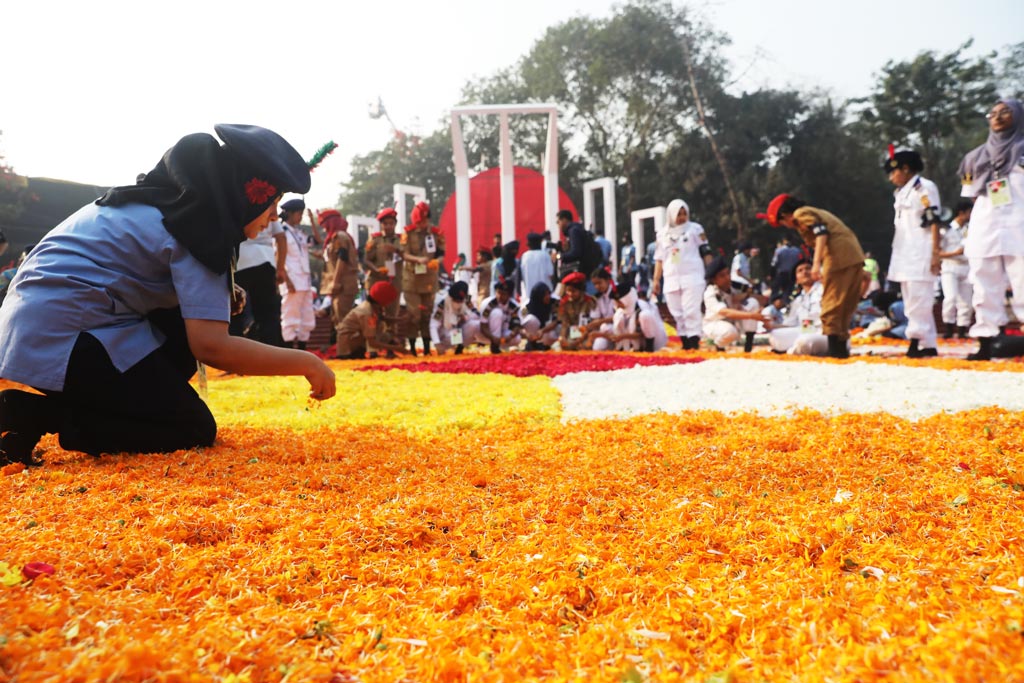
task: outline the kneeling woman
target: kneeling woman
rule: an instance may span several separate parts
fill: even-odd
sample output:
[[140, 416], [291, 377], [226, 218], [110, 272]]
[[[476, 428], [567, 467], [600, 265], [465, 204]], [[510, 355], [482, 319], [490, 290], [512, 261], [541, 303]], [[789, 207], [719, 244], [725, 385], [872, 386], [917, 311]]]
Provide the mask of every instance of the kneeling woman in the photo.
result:
[[311, 398], [322, 400], [335, 395], [334, 373], [314, 355], [301, 351], [277, 348], [227, 334], [232, 305], [231, 269], [238, 244], [262, 231], [274, 217], [282, 193], [309, 191], [309, 169], [299, 154], [277, 133], [254, 126], [216, 125], [223, 146], [210, 134], [192, 134], [181, 139], [137, 185], [114, 188], [98, 201], [79, 210], [44, 237], [20, 269], [0, 310], [0, 377], [31, 386], [41, 394], [10, 390], [0, 393], [0, 462], [33, 462], [33, 448], [44, 433], [58, 433], [61, 447], [94, 455], [106, 452], [164, 452], [213, 444], [216, 433], [215, 418], [188, 382], [196, 370], [196, 360], [227, 371], [250, 375], [303, 375], [309, 381]]

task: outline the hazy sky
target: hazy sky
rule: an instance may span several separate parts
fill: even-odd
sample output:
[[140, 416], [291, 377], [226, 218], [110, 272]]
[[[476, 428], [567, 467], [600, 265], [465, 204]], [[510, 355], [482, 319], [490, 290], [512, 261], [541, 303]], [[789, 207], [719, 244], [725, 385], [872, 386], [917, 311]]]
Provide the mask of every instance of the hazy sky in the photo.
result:
[[[0, 11], [4, 67], [0, 100], [0, 148], [18, 173], [106, 185], [132, 183], [137, 172], [149, 170], [171, 144], [187, 133], [212, 130], [214, 122], [254, 123], [278, 130], [306, 157], [331, 138], [340, 146], [317, 172], [307, 202], [317, 208], [334, 204], [352, 156], [382, 147], [391, 134], [386, 122], [368, 118], [368, 103], [380, 96], [399, 128], [428, 134], [458, 99], [463, 83], [516, 62], [550, 26], [576, 15], [607, 16], [613, 4], [607, 0], [420, 1], [358, 2], [182, 0], [172, 3], [28, 0], [9, 3]], [[947, 50], [974, 36], [974, 55], [1024, 39], [1024, 0], [991, 0], [980, 4], [951, 0], [913, 2], [806, 0], [708, 0], [690, 4], [733, 40], [725, 50], [732, 62], [737, 91], [767, 85], [828, 89], [839, 97], [866, 95], [879, 68], [889, 59], [907, 59], [924, 49]]]

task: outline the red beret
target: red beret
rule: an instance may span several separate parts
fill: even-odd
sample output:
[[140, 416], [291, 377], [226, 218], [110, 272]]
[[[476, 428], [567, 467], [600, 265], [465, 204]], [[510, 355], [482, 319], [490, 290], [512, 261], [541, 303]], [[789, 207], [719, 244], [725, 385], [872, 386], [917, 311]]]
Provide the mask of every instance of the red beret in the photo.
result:
[[581, 272], [574, 272], [565, 276], [561, 281], [562, 284], [568, 286], [573, 286], [581, 289], [585, 287], [586, 275]]
[[370, 289], [369, 295], [375, 302], [382, 306], [387, 306], [394, 302], [398, 297], [398, 293], [394, 286], [388, 282], [376, 282]]
[[789, 198], [789, 194], [780, 194], [773, 198], [770, 202], [765, 213], [758, 213], [756, 217], [760, 219], [765, 220], [773, 227], [779, 227], [778, 216], [779, 212], [783, 203]]
[[377, 214], [376, 219], [378, 222], [382, 221], [386, 218], [397, 218], [397, 212], [394, 208], [388, 207], [383, 209]]
[[327, 209], [323, 210], [317, 210], [317, 217], [321, 222], [325, 219], [336, 217], [341, 217], [340, 212], [335, 209]]
[[412, 209], [410, 219], [411, 217], [411, 223], [414, 225], [422, 220], [431, 216], [429, 203], [424, 202], [420, 202]]

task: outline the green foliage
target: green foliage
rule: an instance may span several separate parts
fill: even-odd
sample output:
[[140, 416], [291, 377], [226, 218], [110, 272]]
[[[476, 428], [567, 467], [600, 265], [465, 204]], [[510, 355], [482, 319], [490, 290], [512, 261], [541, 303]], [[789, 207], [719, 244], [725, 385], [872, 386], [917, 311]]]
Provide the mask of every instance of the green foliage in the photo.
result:
[[0, 152], [0, 227], [10, 224], [20, 216], [31, 199], [32, 195], [28, 188], [27, 178], [17, 175], [12, 167], [6, 163], [4, 155]]

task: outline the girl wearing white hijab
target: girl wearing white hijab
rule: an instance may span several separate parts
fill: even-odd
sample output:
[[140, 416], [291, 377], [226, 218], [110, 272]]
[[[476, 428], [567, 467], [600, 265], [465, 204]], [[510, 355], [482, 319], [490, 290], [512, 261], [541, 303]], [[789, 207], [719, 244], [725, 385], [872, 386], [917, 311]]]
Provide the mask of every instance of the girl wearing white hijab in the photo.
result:
[[616, 350], [627, 351], [642, 351], [653, 352], [665, 347], [667, 343], [667, 334], [659, 313], [654, 305], [647, 301], [640, 300], [631, 282], [627, 281], [616, 285], [614, 298], [616, 302], [616, 310], [613, 317], [611, 340]]
[[980, 341], [979, 351], [968, 356], [968, 360], [989, 360], [992, 356], [992, 346], [1001, 329], [1007, 322], [1004, 300], [1007, 280], [1013, 293], [1012, 305], [1015, 315], [1024, 320], [1024, 107], [1019, 99], [1007, 99], [998, 102], [988, 114], [990, 132], [986, 143], [968, 153], [961, 163], [959, 171], [963, 185], [961, 196], [975, 198], [970, 227], [964, 242], [964, 253], [969, 263], [969, 280], [973, 285], [973, 303], [977, 320], [968, 333]]
[[661, 278], [664, 277], [664, 296], [669, 310], [675, 321], [678, 334], [682, 340], [684, 350], [695, 350], [699, 348], [702, 320], [701, 304], [705, 285], [705, 267], [711, 258], [711, 251], [703, 227], [698, 223], [689, 220], [689, 207], [682, 199], [675, 199], [669, 203], [666, 213], [666, 224], [656, 232], [654, 260], [655, 266], [652, 288], [652, 293], [656, 298], [661, 288]]

